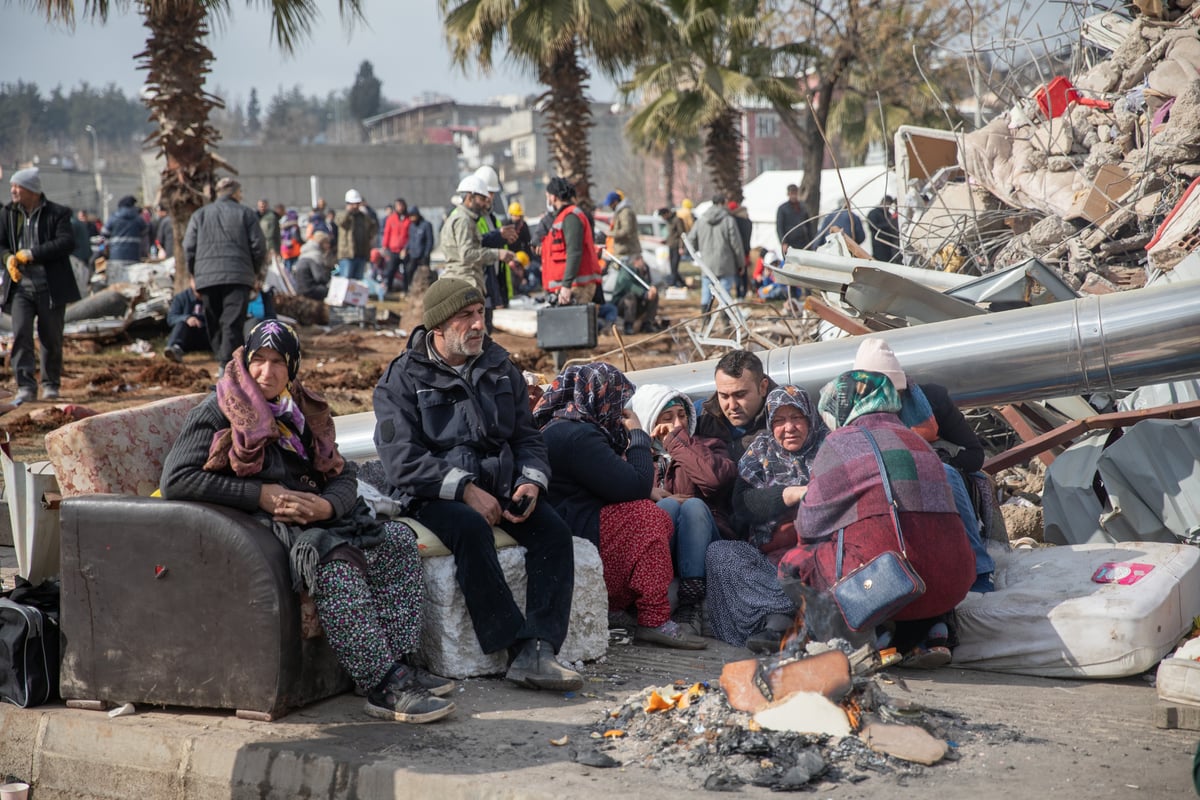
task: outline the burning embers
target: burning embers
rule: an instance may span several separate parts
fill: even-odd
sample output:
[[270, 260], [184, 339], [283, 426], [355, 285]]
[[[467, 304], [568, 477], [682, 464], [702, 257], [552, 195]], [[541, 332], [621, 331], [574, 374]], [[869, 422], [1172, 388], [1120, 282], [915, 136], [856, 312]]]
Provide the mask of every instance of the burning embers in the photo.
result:
[[[933, 764], [950, 754], [947, 731], [932, 717], [935, 713], [893, 702], [880, 688], [885, 677], [876, 675], [880, 665], [873, 645], [813, 639], [813, 631], [828, 632], [829, 622], [821, 617], [825, 609], [808, 597], [779, 654], [727, 663], [721, 672], [719, 688], [680, 681], [675, 685], [646, 690], [609, 714], [593, 735], [604, 752], [616, 758], [611, 765], [637, 763], [650, 768], [683, 772], [708, 789], [731, 789], [744, 783], [780, 789], [800, 789], [817, 781], [862, 781], [874, 772], [920, 772], [914, 764]], [[960, 729], [953, 738], [971, 735]]]

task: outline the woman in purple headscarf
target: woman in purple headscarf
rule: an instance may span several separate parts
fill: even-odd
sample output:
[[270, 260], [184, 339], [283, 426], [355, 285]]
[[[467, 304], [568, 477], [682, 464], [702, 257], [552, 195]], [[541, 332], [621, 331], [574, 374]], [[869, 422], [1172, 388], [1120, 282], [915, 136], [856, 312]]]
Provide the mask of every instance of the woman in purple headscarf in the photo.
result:
[[192, 410], [165, 461], [161, 485], [163, 498], [215, 503], [239, 509], [260, 518], [288, 550], [294, 589], [311, 594], [325, 635], [341, 663], [367, 698], [365, 712], [372, 717], [411, 723], [431, 722], [452, 713], [455, 704], [441, 697], [454, 689], [453, 681], [430, 674], [409, 661], [420, 639], [422, 590], [421, 568], [413, 530], [399, 521], [377, 522], [358, 494], [356, 468], [338, 453], [331, 410], [322, 398], [306, 389], [299, 380], [300, 344], [295, 332], [285, 323], [268, 319], [255, 327], [228, 364], [213, 393]]
[[709, 584], [705, 611], [714, 634], [722, 640], [760, 652], [777, 651], [787, 630], [792, 626], [796, 607], [784, 592], [777, 575], [777, 565], [783, 554], [796, 544], [795, 513], [810, 476], [810, 466], [828, 431], [806, 391], [800, 387], [786, 386], [771, 390], [766, 399], [767, 425], [743, 455], [738, 464], [739, 478], [733, 490], [734, 526], [741, 538], [710, 543], [706, 556], [706, 569]]

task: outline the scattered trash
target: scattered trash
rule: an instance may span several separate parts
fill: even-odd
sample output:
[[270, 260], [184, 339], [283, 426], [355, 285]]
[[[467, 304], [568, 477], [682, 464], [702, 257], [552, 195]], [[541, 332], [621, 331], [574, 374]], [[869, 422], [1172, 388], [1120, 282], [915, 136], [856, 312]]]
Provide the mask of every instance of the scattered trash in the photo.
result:
[[154, 357], [156, 354], [150, 342], [143, 339], [136, 339], [134, 342], [122, 348], [122, 352], [138, 355], [145, 357]]
[[113, 718], [123, 716], [132, 715], [136, 713], [136, 709], [133, 703], [124, 703], [112, 709], [108, 713], [108, 717]]

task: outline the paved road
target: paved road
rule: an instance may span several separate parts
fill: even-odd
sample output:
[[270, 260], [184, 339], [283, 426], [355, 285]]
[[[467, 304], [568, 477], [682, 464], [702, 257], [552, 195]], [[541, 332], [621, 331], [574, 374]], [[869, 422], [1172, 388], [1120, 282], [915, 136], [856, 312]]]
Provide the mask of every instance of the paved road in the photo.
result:
[[[33, 779], [38, 800], [57, 798], [220, 798], [224, 797], [439, 798], [667, 798], [695, 796], [700, 784], [693, 776], [631, 764], [613, 770], [575, 764], [571, 756], [610, 710], [641, 689], [680, 680], [716, 679], [722, 664], [747, 652], [716, 643], [708, 652], [684, 653], [630, 645], [612, 647], [606, 661], [586, 667], [586, 688], [577, 696], [532, 693], [488, 678], [465, 681], [455, 698], [459, 710], [451, 719], [424, 727], [375, 722], [361, 714], [361, 699], [346, 695], [303, 709], [273, 724], [242, 721], [227, 713], [141, 709], [134, 715], [110, 719], [106, 714], [51, 707], [27, 711], [0, 706], [0, 773]], [[1191, 796], [1190, 765], [1198, 733], [1154, 729], [1151, 716], [1156, 694], [1145, 678], [1081, 682], [1020, 677], [947, 668], [929, 673], [896, 673], [904, 682], [885, 685], [888, 692], [943, 711], [963, 735], [958, 760], [914, 771], [904, 769], [872, 774], [861, 782], [815, 782], [818, 797], [882, 800], [919, 796], [943, 798], [1181, 798]], [[743, 798], [777, 796], [765, 789], [746, 786], [738, 792]], [[549, 743], [565, 735], [572, 740], [565, 748]]]

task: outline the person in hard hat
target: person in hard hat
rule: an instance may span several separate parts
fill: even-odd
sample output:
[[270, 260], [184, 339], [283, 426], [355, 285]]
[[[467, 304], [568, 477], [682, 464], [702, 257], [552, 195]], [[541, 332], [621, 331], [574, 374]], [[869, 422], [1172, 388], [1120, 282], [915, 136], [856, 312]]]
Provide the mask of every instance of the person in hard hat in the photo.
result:
[[[511, 245], [516, 236], [514, 228], [510, 224], [501, 225], [495, 211], [497, 197], [501, 191], [499, 177], [494, 168], [485, 164], [475, 171], [475, 175], [483, 179], [487, 187], [489, 200], [487, 207], [480, 213], [477, 224], [481, 237], [481, 242], [484, 247], [502, 248], [512, 250]], [[492, 308], [497, 307], [506, 307], [511, 293], [511, 278], [509, 269], [504, 261], [492, 263], [484, 272], [484, 277], [487, 288], [486, 292], [489, 302], [485, 311], [486, 326], [489, 333], [493, 331], [492, 318]]]
[[362, 280], [379, 227], [377, 219], [373, 213], [367, 213], [363, 198], [357, 189], [352, 188], [345, 193], [345, 210], [336, 216], [336, 225], [340, 232], [337, 243], [338, 271], [339, 275], [355, 280]]
[[[487, 181], [476, 173], [462, 178], [456, 190], [462, 201], [447, 218], [442, 228], [439, 243], [445, 257], [445, 264], [440, 273], [440, 278], [457, 278], [474, 286], [485, 299], [485, 310], [495, 307], [499, 291], [495, 271], [488, 268], [500, 261], [508, 265], [516, 263], [515, 254], [498, 246], [485, 244], [479, 224], [480, 217], [489, 211], [492, 201]], [[491, 283], [493, 292], [488, 292]]]
[[510, 268], [509, 289], [509, 296], [525, 293], [524, 289], [528, 283], [526, 271], [532, 260], [532, 237], [530, 229], [525, 219], [523, 206], [520, 202], [514, 201], [508, 205], [507, 211], [509, 222], [515, 232], [516, 239], [505, 247], [517, 255], [518, 264]]
[[675, 212], [685, 225], [685, 232], [690, 232], [695, 222], [693, 211], [694, 205], [690, 199], [684, 198], [681, 202], [680, 208]]

